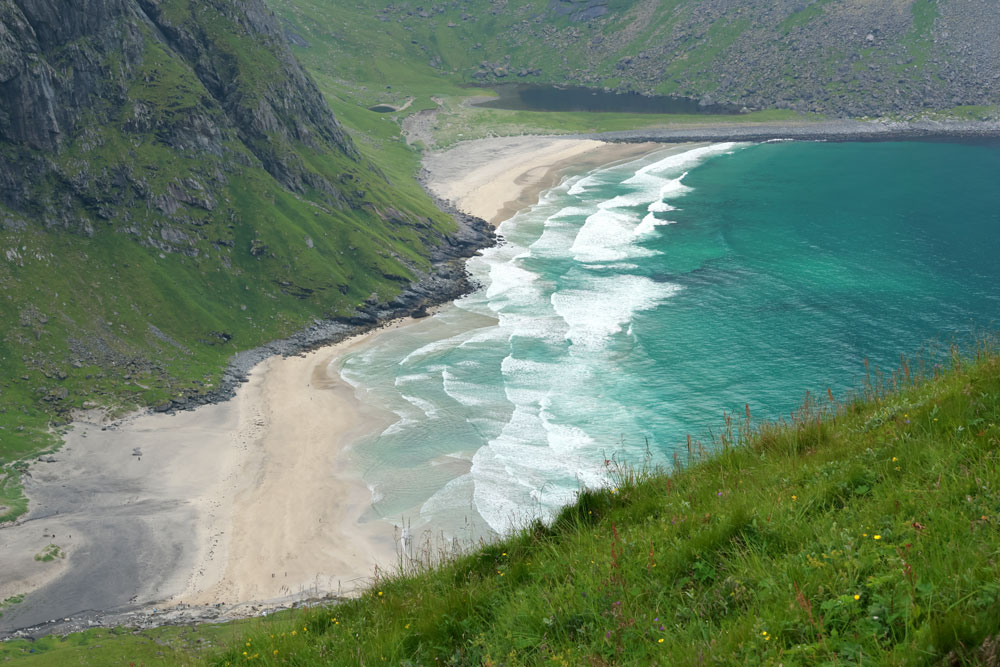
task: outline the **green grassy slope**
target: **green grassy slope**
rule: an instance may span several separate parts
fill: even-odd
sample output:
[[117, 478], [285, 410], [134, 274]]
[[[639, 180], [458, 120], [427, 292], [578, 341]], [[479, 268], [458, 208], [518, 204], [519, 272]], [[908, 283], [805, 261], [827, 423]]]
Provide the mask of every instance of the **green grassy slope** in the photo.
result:
[[[952, 370], [929, 369], [929, 379], [911, 379], [909, 368], [892, 377], [873, 379], [862, 397], [841, 405], [815, 397], [787, 423], [757, 425], [745, 416], [725, 424], [710, 456], [696, 442], [671, 474], [637, 473], [611, 465], [608, 488], [587, 491], [550, 526], [537, 525], [431, 570], [382, 579], [360, 600], [241, 623], [230, 636], [228, 649], [207, 659], [211, 665], [422, 664], [664, 664], [902, 664], [973, 663], [988, 659], [1000, 629], [1000, 587], [995, 576], [1000, 548], [1000, 354], [984, 346], [973, 360], [956, 359]], [[142, 655], [150, 636], [123, 634], [95, 649], [92, 638], [10, 643], [0, 646], [0, 660], [37, 649], [32, 664], [119, 664]], [[120, 662], [98, 662], [105, 654]]]

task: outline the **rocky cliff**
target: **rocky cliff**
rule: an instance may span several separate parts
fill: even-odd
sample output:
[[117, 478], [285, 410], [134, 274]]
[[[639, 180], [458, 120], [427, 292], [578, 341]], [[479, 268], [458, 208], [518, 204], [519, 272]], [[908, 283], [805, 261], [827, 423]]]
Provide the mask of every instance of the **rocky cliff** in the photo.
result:
[[166, 0], [97, 0], [69, 4], [52, 0], [2, 0], [0, 12], [0, 137], [5, 143], [5, 163], [0, 173], [0, 201], [18, 211], [47, 205], [55, 216], [69, 212], [52, 200], [40, 201], [33, 186], [49, 177], [65, 180], [88, 209], [101, 202], [119, 203], [115, 192], [123, 186], [139, 191], [151, 206], [164, 199], [184, 200], [185, 185], [151, 189], [133, 170], [123, 169], [111, 179], [81, 179], [50, 159], [81, 140], [101, 141], [101, 129], [111, 124], [123, 136], [144, 137], [152, 134], [161, 145], [247, 162], [247, 151], [283, 186], [301, 193], [309, 188], [324, 192], [331, 200], [340, 198], [337, 186], [306, 167], [293, 148], [297, 143], [319, 151], [332, 150], [356, 160], [358, 154], [315, 87], [291, 55], [273, 17], [260, 0], [235, 4], [221, 0], [190, 3]]
[[399, 297], [413, 281], [433, 274], [432, 259], [469, 252], [483, 238], [478, 230], [456, 245], [446, 243], [456, 225], [425, 197], [400, 195], [387, 176], [361, 155], [308, 75], [291, 54], [281, 28], [262, 0], [0, 0], [0, 465], [47, 442], [50, 419], [92, 401], [161, 404], [217, 394], [226, 360], [234, 353], [289, 335], [318, 320], [352, 318], [383, 303], [410, 310], [434, 295], [420, 289]]

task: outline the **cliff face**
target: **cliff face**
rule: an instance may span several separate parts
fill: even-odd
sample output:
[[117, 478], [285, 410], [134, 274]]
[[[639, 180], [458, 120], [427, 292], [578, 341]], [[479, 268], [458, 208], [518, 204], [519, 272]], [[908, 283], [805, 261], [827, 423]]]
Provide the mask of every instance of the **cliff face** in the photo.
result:
[[49, 419], [89, 400], [162, 404], [183, 397], [217, 395], [225, 361], [235, 352], [290, 335], [318, 319], [350, 316], [389, 302], [402, 309], [419, 307], [428, 296], [420, 290], [398, 297], [411, 281], [426, 274], [455, 223], [418, 192], [400, 195], [384, 174], [361, 155], [291, 52], [273, 15], [260, 0], [0, 0], [0, 464], [47, 443]]
[[[273, 16], [260, 0], [236, 4], [220, 0], [188, 3], [176, 0], [93, 0], [69, 4], [52, 0], [1, 0], [0, 5], [0, 137], [8, 146], [0, 201], [21, 210], [32, 196], [31, 187], [51, 171], [50, 153], [61, 151], [76, 138], [93, 134], [95, 128], [115, 124], [124, 136], [154, 133], [158, 141], [180, 150], [202, 151], [217, 156], [233, 152], [223, 144], [235, 138], [285, 187], [301, 192], [308, 187], [338, 198], [337, 187], [306, 167], [294, 152], [297, 144], [321, 151], [333, 150], [357, 160], [357, 152], [314, 85], [290, 53]], [[191, 99], [142, 99], [139, 89], [158, 85], [186, 87]], [[158, 59], [174, 60], [170, 69], [180, 69], [180, 80], [168, 81]], [[168, 108], [156, 108], [161, 100]]]

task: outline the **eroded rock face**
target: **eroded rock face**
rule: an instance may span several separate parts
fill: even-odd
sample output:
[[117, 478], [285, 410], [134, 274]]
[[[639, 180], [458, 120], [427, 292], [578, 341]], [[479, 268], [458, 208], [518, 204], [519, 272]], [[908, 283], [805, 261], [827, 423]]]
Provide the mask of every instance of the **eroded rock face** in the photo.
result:
[[[310, 189], [326, 194], [332, 203], [343, 200], [336, 186], [306, 167], [293, 147], [300, 145], [357, 158], [357, 152], [311, 80], [291, 54], [280, 26], [261, 0], [234, 3], [223, 0], [196, 0], [183, 9], [162, 0], [0, 0], [0, 144], [5, 158], [0, 165], [0, 205], [63, 223], [80, 202], [103, 217], [113, 216], [115, 208], [142, 198], [161, 208], [164, 200], [180, 199], [174, 191], [150, 183], [140, 175], [125, 173], [101, 175], [86, 154], [107, 144], [109, 128], [136, 143], [150, 135], [164, 146], [243, 164], [256, 160], [286, 188], [300, 192]], [[71, 198], [40, 195], [32, 187], [49, 179], [63, 183]], [[236, 53], [226, 34], [253, 50], [251, 61]], [[218, 198], [211, 184], [199, 201], [210, 208]], [[73, 166], [58, 158], [72, 153]], [[107, 169], [108, 156], [104, 153], [101, 168]]]

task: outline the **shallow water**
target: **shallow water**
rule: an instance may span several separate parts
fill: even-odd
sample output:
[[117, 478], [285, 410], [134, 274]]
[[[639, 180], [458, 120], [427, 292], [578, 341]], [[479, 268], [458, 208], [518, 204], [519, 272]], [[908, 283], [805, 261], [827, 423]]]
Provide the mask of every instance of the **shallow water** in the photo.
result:
[[668, 466], [674, 451], [685, 451], [687, 434], [700, 437], [721, 424], [724, 410], [741, 412], [748, 403], [755, 418], [778, 418], [801, 404], [805, 391], [842, 396], [864, 379], [864, 360], [892, 369], [902, 354], [916, 355], [931, 341], [967, 340], [976, 329], [995, 327], [1000, 310], [1000, 151], [998, 147], [941, 143], [788, 143], [718, 144], [678, 153], [667, 151], [570, 179], [500, 227], [508, 243], [469, 261], [469, 269], [485, 287], [416, 325], [387, 333], [345, 360], [342, 373], [362, 397], [397, 413], [399, 420], [379, 436], [356, 446], [379, 514], [467, 537], [505, 530], [533, 516], [550, 516], [582, 485], [601, 485], [607, 458], [641, 462], [648, 450], [654, 461]]

